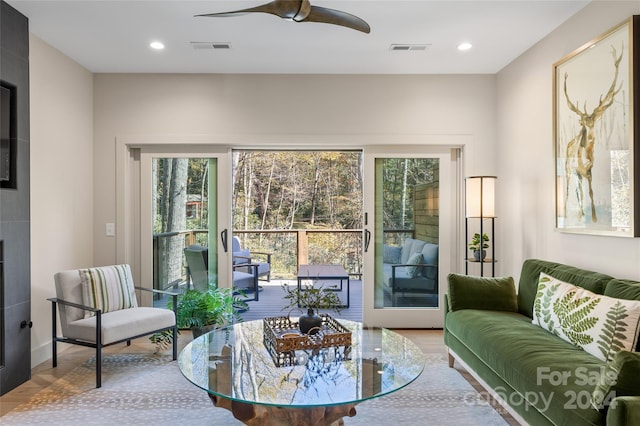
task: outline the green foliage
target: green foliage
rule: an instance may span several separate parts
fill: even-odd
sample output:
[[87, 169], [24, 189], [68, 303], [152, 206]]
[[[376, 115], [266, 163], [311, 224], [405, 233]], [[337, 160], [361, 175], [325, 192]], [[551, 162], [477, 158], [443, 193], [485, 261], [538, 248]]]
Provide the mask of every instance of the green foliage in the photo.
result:
[[[468, 245], [470, 250], [475, 251], [476, 251], [480, 250], [481, 242], [481, 238], [479, 233], [475, 233], [471, 241]], [[489, 239], [488, 235], [485, 233], [483, 233], [482, 238], [482, 248], [485, 249], [489, 247], [488, 243]]]
[[[549, 331], [557, 335], [558, 334], [555, 328], [555, 325], [552, 318], [552, 301], [553, 295], [557, 290], [560, 284], [556, 284], [550, 287], [550, 291], [547, 291], [540, 299], [539, 312], [538, 317], [540, 322], [546, 324]], [[547, 278], [541, 280], [545, 283], [544, 285], [540, 284], [538, 288], [538, 294], [544, 291], [547, 282], [551, 281]]]
[[150, 341], [156, 345], [156, 349], [155, 353], [166, 350], [172, 345], [173, 339], [173, 334], [172, 330], [163, 330], [163, 331], [155, 333], [149, 337]]
[[598, 317], [588, 317], [589, 313], [596, 307], [600, 300], [599, 298], [584, 297], [572, 300], [576, 291], [570, 291], [564, 297], [557, 299], [553, 306], [553, 311], [557, 316], [564, 333], [572, 344], [583, 346], [593, 342], [593, 338], [586, 332], [595, 326], [598, 321]]
[[[212, 288], [204, 292], [194, 289], [188, 290], [183, 294], [178, 297], [177, 311], [177, 322], [178, 328], [184, 329], [188, 328], [203, 327], [209, 325], [225, 325], [235, 320], [241, 320], [238, 311], [242, 309], [246, 309], [246, 303], [239, 297], [233, 294], [232, 289], [226, 288]], [[168, 304], [169, 309], [173, 309], [173, 304], [171, 299]]]
[[359, 228], [361, 221], [362, 184], [360, 170], [360, 152], [324, 151], [235, 151], [234, 156], [233, 214], [234, 220], [234, 229], [297, 229], [316, 225], [333, 228]]
[[288, 305], [282, 309], [297, 308], [309, 308], [317, 312], [321, 309], [330, 309], [340, 313], [341, 302], [338, 295], [330, 289], [336, 287], [335, 285], [325, 289], [324, 285], [317, 286], [311, 285], [305, 285], [299, 290], [297, 286], [290, 286], [284, 283], [282, 287], [285, 294], [284, 299], [288, 300]]
[[[199, 328], [209, 325], [223, 326], [229, 323], [243, 321], [238, 313], [247, 309], [247, 305], [240, 296], [234, 294], [231, 288], [211, 288], [205, 292], [191, 289], [178, 296], [178, 301], [176, 309], [177, 319], [177, 325], [179, 329]], [[149, 337], [150, 341], [156, 345], [156, 352], [165, 350], [171, 345], [173, 338], [171, 330], [164, 331], [155, 333]], [[168, 308], [173, 310], [173, 302], [171, 298], [168, 303]]]
[[628, 324], [623, 320], [628, 317], [626, 307], [619, 302], [617, 302], [608, 312], [600, 334], [597, 341], [597, 346], [607, 361], [612, 361], [615, 354], [624, 348], [621, 339], [625, 338], [624, 332], [626, 332]]
[[544, 293], [545, 288], [550, 280], [547, 276], [541, 278], [539, 282], [533, 308], [536, 317], [538, 321], [542, 321], [542, 300]]

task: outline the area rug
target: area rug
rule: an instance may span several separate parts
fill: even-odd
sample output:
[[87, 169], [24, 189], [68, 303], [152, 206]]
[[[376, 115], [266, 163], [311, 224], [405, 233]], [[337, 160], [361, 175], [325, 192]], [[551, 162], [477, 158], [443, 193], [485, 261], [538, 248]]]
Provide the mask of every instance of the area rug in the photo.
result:
[[[95, 360], [89, 360], [34, 396], [28, 401], [0, 418], [2, 426], [15, 425], [143, 425], [147, 424], [162, 425], [188, 424], [193, 425], [241, 425], [227, 410], [214, 407], [205, 392], [195, 387], [181, 375], [177, 363], [167, 356], [144, 354], [106, 355], [103, 360], [103, 387], [95, 389]], [[356, 406], [357, 416], [343, 419], [347, 425], [410, 424], [422, 421], [435, 425], [506, 425], [505, 421], [456, 370], [448, 367], [444, 355], [428, 354], [424, 372], [416, 381], [396, 393], [364, 402]]]

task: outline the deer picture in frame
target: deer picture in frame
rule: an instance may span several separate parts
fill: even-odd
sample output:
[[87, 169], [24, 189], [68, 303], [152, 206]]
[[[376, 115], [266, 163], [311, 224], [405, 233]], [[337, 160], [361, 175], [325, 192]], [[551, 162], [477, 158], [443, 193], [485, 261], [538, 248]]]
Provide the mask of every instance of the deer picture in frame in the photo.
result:
[[636, 170], [640, 165], [640, 120], [635, 119], [640, 112], [640, 78], [635, 78], [640, 68], [640, 15], [636, 15], [580, 47], [553, 64], [553, 126], [555, 166], [555, 228], [561, 232], [630, 237], [640, 236], [640, 185], [636, 185]]
[[[592, 222], [597, 222], [597, 215], [593, 197], [592, 170], [595, 161], [594, 150], [596, 140], [594, 126], [608, 108], [613, 104], [614, 98], [621, 90], [622, 85], [616, 86], [618, 81], [619, 69], [623, 54], [617, 55], [616, 49], [612, 46], [612, 53], [615, 70], [613, 80], [609, 89], [605, 95], [600, 97], [598, 105], [589, 114], [585, 100], [582, 111], [578, 106], [578, 102], [573, 103], [568, 93], [567, 85], [568, 73], [564, 73], [564, 93], [569, 109], [578, 116], [581, 128], [577, 136], [568, 142], [566, 150], [565, 166], [566, 180], [565, 197], [569, 197], [569, 185], [572, 178], [576, 180], [576, 194], [578, 205], [578, 215], [580, 219], [584, 214], [584, 180], [587, 180]], [[567, 204], [566, 198], [564, 204], [566, 218], [566, 208]]]

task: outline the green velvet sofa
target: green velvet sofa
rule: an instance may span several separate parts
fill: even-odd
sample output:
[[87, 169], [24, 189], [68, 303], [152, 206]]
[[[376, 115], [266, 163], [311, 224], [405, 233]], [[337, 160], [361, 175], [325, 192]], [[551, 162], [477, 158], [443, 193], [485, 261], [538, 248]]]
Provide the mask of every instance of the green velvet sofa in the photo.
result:
[[[614, 359], [606, 362], [533, 323], [534, 307], [541, 272], [589, 291], [618, 299], [640, 300], [640, 282], [616, 279], [607, 275], [548, 261], [529, 259], [524, 262], [517, 292], [512, 278], [485, 278], [450, 274], [448, 278], [448, 292], [446, 296], [444, 337], [449, 353], [449, 364], [452, 368], [456, 361], [484, 385], [487, 396], [496, 400], [522, 423], [535, 425], [640, 425], [640, 356], [637, 345], [633, 350], [618, 352]], [[597, 388], [605, 398], [593, 399]]]

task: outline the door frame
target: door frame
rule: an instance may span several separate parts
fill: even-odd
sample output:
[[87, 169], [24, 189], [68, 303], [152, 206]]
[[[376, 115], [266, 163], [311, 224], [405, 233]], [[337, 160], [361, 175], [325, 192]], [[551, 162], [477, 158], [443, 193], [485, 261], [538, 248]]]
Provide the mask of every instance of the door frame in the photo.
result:
[[[460, 263], [460, 231], [461, 221], [460, 217], [461, 183], [461, 149], [447, 146], [386, 145], [386, 146], [367, 146], [364, 151], [364, 212], [370, 218], [365, 227], [365, 232], [370, 232], [372, 240], [368, 250], [364, 251], [363, 282], [363, 321], [366, 325], [393, 328], [442, 328], [444, 323], [443, 303], [446, 290], [446, 277], [448, 273], [458, 271]], [[380, 158], [407, 158], [440, 158], [439, 220], [439, 258], [438, 279], [439, 287], [438, 306], [434, 308], [405, 308], [397, 307], [375, 308], [375, 264], [376, 260], [375, 223], [375, 159]]]
[[[339, 150], [350, 149], [376, 152], [390, 149], [421, 150], [449, 150], [455, 158], [455, 165], [452, 169], [458, 183], [455, 193], [452, 212], [455, 216], [450, 239], [450, 265], [440, 264], [440, 270], [449, 265], [451, 272], [461, 272], [463, 262], [461, 246], [463, 225], [461, 199], [461, 187], [463, 164], [463, 148], [471, 146], [472, 135], [458, 134], [454, 135], [376, 134], [340, 134], [322, 135], [318, 134], [208, 135], [153, 135], [121, 136], [115, 137], [116, 189], [116, 263], [131, 263], [134, 281], [143, 284], [150, 281], [151, 266], [142, 269], [142, 256], [140, 229], [140, 149], [154, 150], [158, 153], [167, 154], [180, 153], [185, 156], [200, 156], [205, 157], [209, 154], [229, 155], [228, 161], [220, 161], [219, 166], [228, 167], [226, 171], [219, 169], [219, 184], [232, 185], [231, 152], [235, 149], [306, 150], [321, 147], [325, 150]], [[231, 208], [219, 212], [219, 218], [226, 216], [224, 227], [219, 220], [220, 229], [231, 229]], [[227, 254], [226, 259], [219, 259], [219, 265], [227, 265], [221, 269], [231, 274], [231, 256], [220, 247], [219, 254]], [[220, 191], [219, 196], [219, 205], [231, 205], [232, 191]], [[366, 317], [363, 311], [363, 320], [370, 319], [372, 325], [378, 324], [392, 327], [393, 321], [388, 322]], [[151, 303], [149, 296], [145, 303]], [[363, 268], [366, 274], [366, 262]], [[145, 265], [150, 264], [146, 259]]]
[[[116, 229], [116, 263], [130, 263], [134, 281], [144, 288], [152, 288], [153, 272], [151, 201], [151, 159], [155, 157], [194, 158], [217, 158], [219, 187], [228, 187], [231, 183], [230, 157], [231, 147], [213, 143], [203, 143], [201, 139], [190, 140], [189, 138], [181, 139], [184, 143], [162, 143], [167, 139], [161, 137], [156, 140], [150, 137], [141, 139], [135, 138], [124, 138], [117, 144], [116, 173], [116, 217], [118, 225]], [[230, 274], [231, 264], [230, 250], [225, 251], [220, 238], [216, 236], [218, 247], [218, 275], [221, 286], [231, 286]], [[230, 209], [218, 209], [218, 229], [230, 229], [231, 225]], [[218, 206], [230, 205], [231, 197], [228, 191], [218, 191]], [[153, 306], [152, 295], [142, 291], [137, 297], [142, 306]]]

